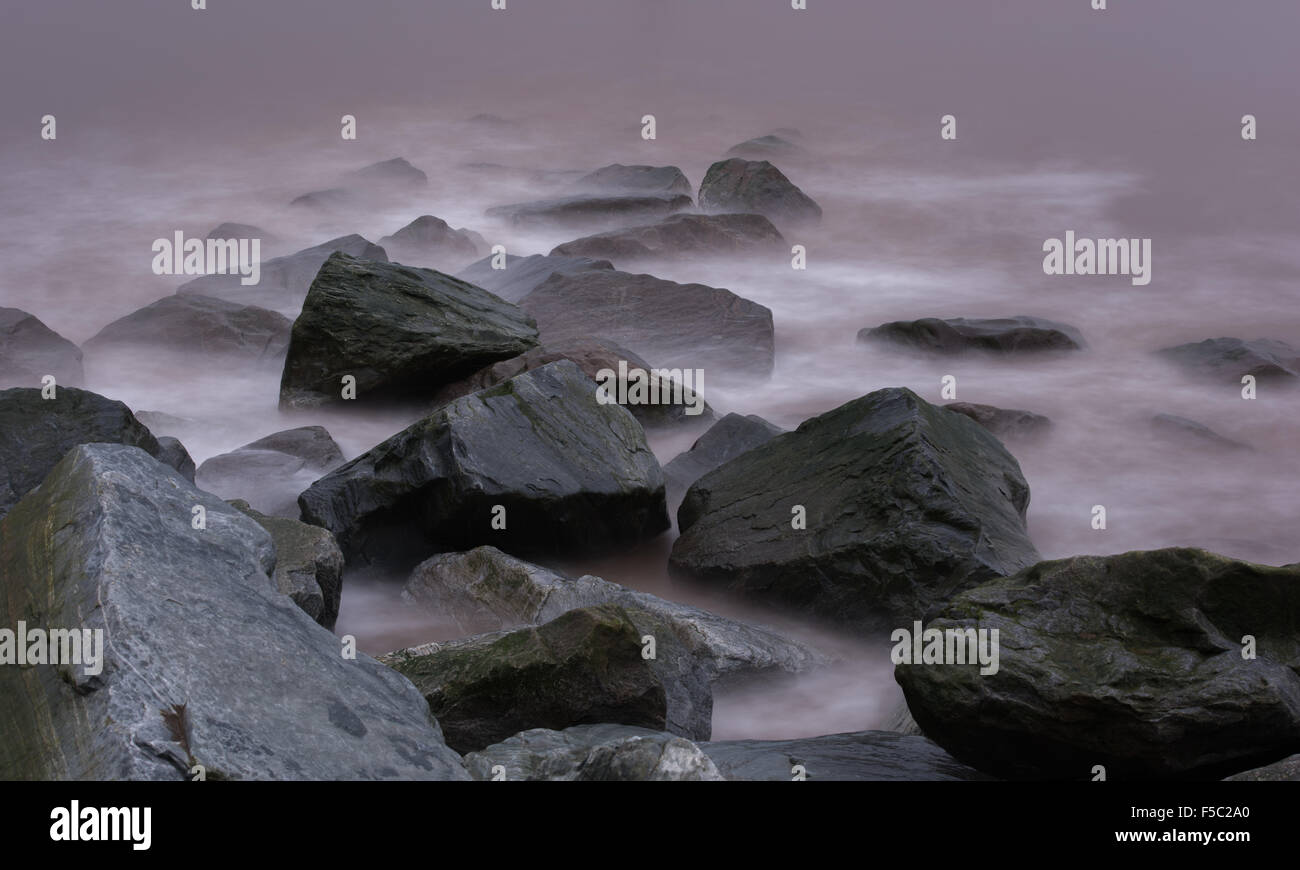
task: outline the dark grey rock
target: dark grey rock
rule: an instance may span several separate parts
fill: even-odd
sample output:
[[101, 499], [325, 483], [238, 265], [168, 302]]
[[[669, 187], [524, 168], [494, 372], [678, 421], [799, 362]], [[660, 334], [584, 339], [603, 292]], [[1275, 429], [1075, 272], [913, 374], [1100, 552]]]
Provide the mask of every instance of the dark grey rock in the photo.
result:
[[35, 316], [16, 308], [0, 308], [0, 387], [40, 387], [44, 376], [53, 374], [57, 386], [79, 386], [84, 380], [82, 353], [77, 346], [51, 330]]
[[322, 266], [293, 327], [281, 381], [280, 400], [281, 407], [305, 407], [346, 401], [342, 394], [343, 376], [355, 377], [356, 402], [397, 400], [424, 396], [491, 363], [523, 353], [538, 344], [534, 321], [518, 309], [483, 289], [439, 272], [335, 254]]
[[[742, 454], [694, 482], [677, 513], [681, 535], [673, 545], [671, 569], [783, 607], [852, 626], [885, 627], [910, 623], [963, 589], [1033, 564], [1039, 557], [1024, 529], [1029, 490], [1017, 463], [996, 438], [969, 419], [926, 402], [905, 388], [879, 390], [817, 417]], [[792, 528], [796, 504], [806, 509], [806, 529]]]
[[271, 535], [275, 548], [275, 567], [272, 578], [280, 592], [288, 596], [317, 623], [332, 631], [336, 622], [341, 598], [344, 557], [333, 536], [328, 530], [292, 519], [265, 515], [251, 508], [246, 501], [232, 500], [230, 504], [253, 519]]
[[611, 164], [594, 171], [577, 180], [573, 185], [576, 190], [591, 192], [616, 193], [644, 192], [663, 194], [693, 194], [693, 188], [686, 176], [677, 166], [660, 166]]
[[943, 406], [948, 410], [964, 415], [974, 420], [1000, 439], [1011, 441], [1035, 439], [1044, 435], [1052, 428], [1051, 420], [1045, 416], [1019, 409], [1004, 409], [989, 405], [963, 402], [953, 402]]
[[226, 453], [214, 456], [204, 461], [197, 470], [195, 479], [201, 488], [227, 499], [245, 499], [258, 511], [275, 516], [298, 518], [297, 497], [299, 493], [329, 471], [343, 463], [343, 454], [328, 432], [321, 426], [307, 426], [275, 433]]
[[1224, 337], [1165, 348], [1156, 352], [1191, 375], [1213, 381], [1239, 383], [1244, 375], [1254, 376], [1257, 381], [1274, 383], [1278, 382], [1293, 383], [1300, 375], [1300, 352], [1285, 342], [1265, 339], [1246, 341], [1235, 338]]
[[895, 321], [873, 328], [863, 328], [857, 335], [857, 341], [864, 343], [877, 341], [902, 345], [917, 350], [939, 354], [958, 354], [973, 351], [1001, 354], [1081, 350], [1087, 345], [1075, 327], [1040, 318], [1022, 315], [1004, 318], [924, 318], [912, 321]]
[[574, 256], [606, 259], [623, 262], [660, 258], [770, 253], [784, 246], [785, 239], [766, 217], [758, 214], [728, 214], [710, 215], [678, 214], [651, 225], [616, 230], [577, 239], [558, 246], [550, 252], [550, 256]]
[[869, 731], [789, 740], [738, 740], [700, 743], [699, 747], [713, 762], [726, 779], [752, 781], [790, 781], [795, 778], [794, 768], [799, 766], [806, 781], [977, 781], [991, 778], [953, 758], [935, 743], [923, 737], [879, 731]]
[[740, 455], [772, 439], [784, 430], [755, 415], [742, 415], [731, 413], [719, 420], [686, 451], [676, 457], [663, 467], [669, 494], [682, 495], [700, 477]]
[[190, 294], [167, 296], [111, 323], [84, 344], [86, 349], [93, 352], [150, 348], [186, 354], [208, 354], [235, 357], [254, 362], [279, 363], [288, 345], [291, 321], [278, 312], [255, 306], [244, 305], [219, 298]]
[[422, 215], [392, 235], [382, 238], [379, 243], [395, 261], [417, 265], [434, 264], [445, 267], [443, 271], [466, 264], [478, 257], [486, 247], [484, 239], [478, 234], [466, 229], [453, 229], [443, 220], [431, 215]]
[[700, 185], [699, 204], [701, 210], [711, 213], [757, 213], [766, 216], [779, 226], [819, 222], [823, 214], [820, 206], [795, 185], [778, 169], [767, 160], [755, 161], [734, 157], [712, 164]]
[[504, 269], [492, 269], [493, 256], [479, 260], [457, 274], [458, 278], [483, 288], [510, 302], [517, 302], [529, 294], [556, 272], [569, 273], [590, 270], [612, 270], [613, 266], [608, 260], [595, 260], [584, 257], [562, 257], [537, 254], [526, 257], [506, 255]]
[[475, 780], [536, 781], [718, 781], [723, 779], [710, 759], [691, 741], [669, 733], [633, 726], [606, 724], [574, 726], [563, 730], [531, 729], [466, 756], [465, 763]]
[[195, 478], [196, 468], [195, 463], [182, 443], [177, 438], [169, 436], [157, 436], [159, 450], [155, 457], [164, 464], [173, 468], [193, 484]]
[[[447, 748], [421, 696], [407, 680], [365, 655], [344, 659], [339, 640], [279, 593], [270, 577], [274, 556], [271, 536], [256, 522], [133, 447], [110, 443], [77, 446], [0, 523], [0, 573], [8, 593], [0, 596], [0, 623], [104, 630], [103, 671], [94, 675], [75, 665], [0, 668], [0, 697], [24, 699], [24, 703], [0, 705], [0, 777], [22, 780], [182, 780], [199, 763], [210, 780], [263, 779], [469, 779], [459, 758]], [[184, 705], [186, 741], [180, 743], [162, 716], [175, 705]], [[191, 509], [198, 504], [206, 509], [206, 529], [193, 529]]]

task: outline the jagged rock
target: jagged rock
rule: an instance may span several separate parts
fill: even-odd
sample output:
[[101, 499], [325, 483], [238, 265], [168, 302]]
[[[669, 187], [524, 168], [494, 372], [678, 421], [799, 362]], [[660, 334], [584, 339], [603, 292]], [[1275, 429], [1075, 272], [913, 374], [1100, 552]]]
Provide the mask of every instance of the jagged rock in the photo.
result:
[[186, 354], [208, 354], [238, 357], [249, 361], [278, 363], [288, 347], [291, 321], [278, 312], [250, 305], [246, 306], [219, 298], [191, 294], [167, 296], [111, 323], [84, 344], [86, 349], [97, 353], [110, 350], [150, 348]]
[[[1217, 777], [1300, 751], [1300, 638], [1295, 629], [1300, 606], [1300, 569], [1254, 565], [1191, 549], [1168, 549], [1109, 556], [1083, 556], [1039, 563], [1011, 577], [991, 581], [954, 597], [927, 623], [926, 630], [998, 630], [999, 657], [997, 673], [981, 675], [979, 666], [899, 664], [895, 672], [913, 715], [924, 732], [959, 759], [994, 774], [1014, 778], [1090, 779], [1094, 765], [1104, 765], [1109, 780], [1175, 777]], [[1242, 655], [1245, 635], [1255, 640], [1255, 658]]]
[[[333, 530], [348, 556], [414, 563], [434, 552], [457, 551], [488, 543], [513, 553], [603, 551], [652, 537], [668, 527], [661, 469], [646, 443], [643, 429], [622, 406], [598, 403], [592, 383], [575, 364], [564, 359], [524, 373], [489, 389], [455, 400], [316, 482], [298, 498], [304, 520]], [[505, 508], [506, 528], [492, 528], [495, 505]]]
[[44, 376], [53, 374], [57, 385], [78, 386], [84, 381], [82, 353], [77, 346], [51, 330], [35, 316], [16, 308], [0, 308], [0, 387], [40, 387]]
[[177, 438], [168, 436], [157, 436], [159, 450], [155, 457], [162, 463], [175, 469], [192, 484], [195, 479], [196, 467], [193, 460], [184, 446]]
[[1041, 318], [1020, 315], [1006, 318], [924, 318], [912, 321], [895, 321], [873, 328], [864, 328], [857, 333], [859, 343], [879, 341], [900, 344], [913, 349], [939, 354], [955, 354], [977, 351], [999, 354], [1080, 350], [1087, 345], [1075, 327]]
[[719, 420], [686, 451], [676, 457], [663, 467], [668, 491], [681, 495], [700, 477], [745, 452], [769, 441], [784, 430], [755, 415], [744, 416], [732, 413]]
[[344, 558], [332, 534], [327, 530], [291, 519], [265, 515], [253, 509], [244, 500], [231, 500], [230, 504], [253, 519], [271, 535], [275, 548], [275, 567], [272, 578], [280, 592], [288, 596], [315, 621], [327, 629], [334, 629], [341, 598]]
[[715, 764], [727, 780], [791, 781], [797, 765], [807, 781], [964, 781], [989, 780], [987, 776], [953, 758], [927, 738], [879, 731], [869, 731], [790, 740], [738, 740], [700, 743], [699, 747]]
[[[274, 558], [271, 536], [256, 522], [133, 447], [103, 443], [77, 446], [0, 523], [0, 624], [77, 628], [104, 631], [100, 672], [85, 664], [0, 668], [0, 697], [24, 699], [0, 705], [0, 778], [23, 780], [182, 780], [199, 763], [210, 780], [263, 779], [469, 779], [459, 758], [447, 748], [421, 696], [406, 679], [361, 653], [354, 660], [341, 657], [339, 641], [278, 591], [269, 576]], [[183, 726], [172, 731], [163, 714], [183, 704]], [[197, 505], [206, 510], [206, 528], [194, 529], [191, 509]]]
[[774, 359], [774, 335], [771, 310], [727, 290], [698, 284], [680, 284], [647, 275], [615, 271], [595, 270], [554, 274], [518, 304], [536, 319], [542, 342], [551, 345], [594, 336], [624, 346], [665, 368], [702, 369], [723, 379], [770, 374]]
[[1153, 416], [1150, 421], [1153, 432], [1162, 439], [1194, 448], [1241, 450], [1251, 450], [1249, 446], [1241, 442], [1222, 436], [1203, 424], [1184, 417], [1161, 413]]
[[778, 169], [766, 160], [752, 161], [734, 157], [712, 164], [706, 174], [699, 189], [699, 205], [702, 211], [713, 213], [757, 213], [766, 216], [778, 225], [807, 223], [820, 221], [822, 213], [820, 206], [795, 185]]
[[715, 255], [753, 254], [781, 249], [786, 240], [765, 216], [757, 214], [728, 214], [710, 215], [678, 214], [651, 225], [616, 230], [580, 238], [555, 247], [549, 255], [600, 258], [623, 262], [657, 258]]
[[615, 193], [643, 192], [665, 194], [693, 194], [693, 188], [686, 176], [677, 166], [660, 166], [611, 164], [594, 171], [577, 180], [573, 185], [576, 190], [592, 192]]
[[688, 194], [635, 194], [601, 195], [590, 194], [504, 205], [488, 209], [486, 214], [517, 226], [551, 225], [566, 226], [592, 226], [604, 224], [620, 224], [635, 220], [654, 219], [691, 208], [694, 203]]
[[465, 756], [465, 765], [476, 780], [490, 781], [499, 777], [507, 781], [719, 781], [723, 778], [713, 763], [693, 741], [664, 732], [633, 726], [606, 724], [574, 726], [563, 730], [531, 729]]
[[319, 426], [307, 426], [275, 433], [242, 446], [233, 451], [211, 457], [198, 467], [195, 479], [201, 488], [227, 499], [244, 498], [259, 511], [279, 517], [298, 518], [297, 495], [326, 473], [344, 462], [343, 454], [327, 430]]
[[419, 265], [432, 262], [456, 266], [465, 264], [477, 257], [486, 246], [486, 242], [479, 234], [466, 229], [453, 229], [443, 220], [431, 215], [422, 215], [392, 235], [381, 238], [379, 244], [397, 261]]
[[510, 302], [517, 302], [529, 294], [556, 272], [569, 273], [590, 270], [613, 270], [613, 264], [606, 260], [595, 260], [584, 257], [562, 257], [537, 254], [526, 257], [506, 255], [504, 269], [492, 269], [493, 255], [479, 260], [457, 274], [458, 278], [490, 291]]
[[[742, 454], [694, 482], [677, 513], [681, 535], [672, 546], [671, 569], [761, 600], [844, 624], [877, 627], [908, 624], [959, 591], [1034, 563], [1039, 557], [1024, 529], [1029, 490], [1017, 463], [996, 438], [969, 419], [924, 401], [905, 388], [878, 390], [817, 417]], [[795, 528], [794, 505], [805, 509], [806, 528]]]
[[425, 396], [487, 364], [521, 354], [538, 344], [534, 321], [518, 309], [482, 289], [440, 272], [360, 259], [336, 252], [327, 260], [313, 282], [299, 318], [294, 322], [281, 382], [281, 407], [304, 407], [345, 401], [342, 390], [344, 376], [353, 376], [357, 403]]
[[962, 402], [952, 402], [943, 406], [948, 410], [967, 416], [975, 421], [1000, 439], [1007, 440], [1025, 440], [1039, 437], [1046, 434], [1051, 428], [1051, 420], [1045, 416], [1023, 410], [998, 408], [990, 405]]
[[1210, 380], [1239, 384], [1243, 376], [1250, 375], [1263, 382], [1293, 382], [1300, 374], [1300, 352], [1285, 342], [1263, 339], [1245, 341], [1235, 338], [1223, 337], [1161, 349], [1158, 354], [1178, 366], [1191, 375]]

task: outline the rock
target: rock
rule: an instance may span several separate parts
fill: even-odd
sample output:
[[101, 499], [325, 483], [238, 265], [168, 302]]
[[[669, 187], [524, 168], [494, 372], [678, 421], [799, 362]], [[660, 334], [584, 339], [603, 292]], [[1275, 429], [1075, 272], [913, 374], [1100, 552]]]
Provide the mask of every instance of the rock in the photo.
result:
[[258, 285], [242, 286], [239, 275], [216, 274], [199, 277], [180, 286], [176, 295], [194, 294], [212, 296], [244, 304], [255, 304], [285, 313], [291, 311], [295, 314], [302, 304], [310, 285], [321, 267], [331, 254], [336, 251], [369, 260], [387, 260], [387, 252], [360, 236], [354, 234], [331, 240], [311, 248], [262, 262]]
[[260, 239], [264, 245], [278, 241], [274, 234], [254, 225], [231, 222], [223, 222], [209, 231], [205, 238], [225, 240], [232, 239]]
[[492, 362], [521, 354], [538, 343], [534, 321], [518, 309], [486, 291], [443, 273], [334, 253], [325, 263], [311, 286], [301, 314], [294, 323], [280, 386], [280, 406], [285, 409], [343, 402], [342, 386], [345, 375], [355, 378], [355, 401], [362, 404], [425, 395]]
[[753, 138], [730, 148], [726, 154], [748, 160], [765, 160], [796, 156], [804, 152], [802, 147], [778, 135], [770, 134], [765, 136]]
[[[1015, 575], [983, 584], [952, 599], [927, 626], [927, 630], [998, 630], [999, 653], [997, 673], [981, 676], [979, 666], [897, 665], [895, 673], [915, 719], [924, 732], [959, 759], [996, 775], [1012, 778], [1090, 779], [1094, 765], [1104, 765], [1109, 780], [1220, 777], [1300, 750], [1300, 650], [1294, 618], [1300, 611], [1300, 569], [1255, 565], [1192, 549], [1168, 549], [1109, 556], [1082, 556], [1040, 563]], [[1244, 635], [1255, 638], [1256, 658], [1243, 658]]]
[[[573, 725], [605, 723], [636, 725], [701, 740], [708, 737], [712, 698], [702, 677], [690, 690], [680, 685], [682, 659], [672, 633], [650, 615], [607, 604], [570, 611], [543, 625], [448, 642], [428, 644], [390, 654], [383, 659], [420, 688], [444, 731], [448, 745], [462, 753], [483, 749], [523, 730], [535, 728], [563, 729]], [[649, 627], [655, 629], [656, 659], [643, 658], [643, 635]]]
[[348, 176], [349, 180], [368, 185], [378, 184], [405, 187], [418, 187], [427, 185], [428, 179], [426, 173], [413, 166], [404, 158], [394, 158], [375, 163], [354, 171]]
[[1192, 448], [1240, 450], [1252, 450], [1248, 445], [1220, 435], [1201, 423], [1179, 416], [1161, 413], [1152, 417], [1149, 422], [1154, 433], [1162, 439]]
[[1191, 375], [1209, 380], [1239, 384], [1243, 376], [1252, 375], [1259, 381], [1292, 383], [1300, 374], [1300, 352], [1285, 342], [1263, 339], [1248, 341], [1224, 337], [1165, 348], [1156, 352]]
[[633, 220], [654, 219], [691, 208], [694, 202], [688, 194], [622, 194], [618, 195], [582, 195], [499, 206], [487, 210], [487, 216], [502, 219], [515, 226], [557, 225], [562, 226], [589, 226], [626, 223]]
[[143, 410], [135, 412], [136, 419], [147, 427], [158, 438], [168, 435], [177, 435], [186, 429], [197, 424], [194, 420], [156, 411]]
[[[780, 606], [846, 625], [879, 628], [907, 625], [959, 591], [1034, 563], [1039, 558], [1024, 529], [1029, 490], [1017, 463], [996, 438], [969, 419], [926, 402], [905, 388], [878, 390], [817, 417], [742, 454], [694, 482], [677, 513], [681, 535], [672, 546], [671, 569]], [[795, 504], [806, 509], [806, 529], [792, 529]]]
[[864, 328], [857, 333], [857, 342], [862, 343], [879, 341], [903, 345], [916, 350], [939, 354], [956, 354], [977, 351], [1000, 354], [1081, 350], [1086, 346], [1081, 334], [1072, 326], [1030, 316], [1015, 316], [1004, 318], [924, 318], [912, 321], [893, 321], [874, 328]]
[[[661, 469], [646, 443], [643, 429], [623, 407], [598, 404], [592, 384], [574, 363], [563, 360], [527, 372], [496, 386], [454, 401], [317, 481], [298, 498], [304, 521], [331, 529], [348, 555], [415, 563], [431, 553], [462, 550], [486, 543], [520, 554], [607, 551], [651, 537], [668, 528]], [[506, 509], [506, 529], [491, 528], [495, 504]]]
[[686, 639], [695, 659], [711, 668], [710, 682], [778, 673], [796, 674], [830, 663], [825, 655], [763, 627], [736, 621], [687, 605], [675, 603], [589, 575], [574, 579], [510, 556], [488, 545], [467, 552], [436, 555], [417, 566], [403, 589], [403, 597], [452, 622], [468, 634], [546, 623], [573, 609], [609, 603], [657, 615], [674, 624], [675, 634]]
[[230, 504], [253, 519], [271, 535], [275, 549], [275, 568], [272, 578], [280, 592], [288, 596], [310, 617], [325, 628], [332, 630], [337, 619], [341, 595], [344, 558], [332, 534], [327, 530], [291, 519], [265, 515], [251, 508], [246, 501], [232, 500]]
[[593, 336], [624, 346], [666, 368], [714, 370], [721, 379], [770, 374], [774, 359], [774, 336], [771, 310], [728, 291], [699, 284], [680, 284], [648, 275], [614, 271], [594, 270], [551, 276], [518, 304], [536, 319], [542, 342], [548, 346]]
[[644, 192], [662, 194], [693, 194], [693, 188], [686, 176], [677, 166], [624, 165], [612, 164], [594, 171], [577, 180], [573, 186], [576, 190], [589, 192], [614, 193]]
[[59, 335], [34, 316], [17, 308], [0, 308], [0, 387], [40, 387], [44, 376], [53, 375], [58, 386], [79, 386], [84, 380], [82, 352], [76, 345]]
[[195, 463], [182, 443], [177, 438], [168, 436], [157, 436], [159, 450], [155, 457], [164, 464], [175, 469], [190, 482], [194, 483], [196, 470]]
[[606, 260], [595, 260], [584, 257], [561, 257], [536, 254], [526, 257], [506, 255], [504, 269], [492, 269], [493, 255], [479, 260], [457, 274], [458, 278], [483, 288], [510, 302], [517, 302], [529, 294], [556, 272], [569, 273], [590, 270], [613, 270], [613, 264]]
[[86, 342], [85, 347], [94, 352], [149, 348], [185, 354], [209, 354], [235, 357], [252, 362], [270, 362], [278, 364], [288, 346], [291, 321], [280, 313], [255, 306], [246, 306], [219, 298], [191, 294], [182, 296], [168, 296], [111, 323]]
[[1046, 434], [1051, 428], [1051, 420], [1045, 416], [1023, 410], [999, 408], [991, 405], [963, 402], [952, 402], [943, 406], [948, 410], [967, 416], [1002, 440], [1027, 440], [1040, 437]]
[[328, 432], [321, 426], [306, 426], [275, 433], [242, 446], [233, 451], [211, 457], [199, 466], [195, 477], [200, 487], [225, 499], [245, 499], [259, 511], [275, 516], [298, 518], [297, 495], [326, 473], [344, 462], [343, 454]]
[[358, 192], [348, 188], [331, 188], [322, 190], [310, 192], [299, 196], [290, 201], [290, 206], [321, 211], [340, 210], [355, 205], [359, 198]]
[[[636, 369], [648, 373], [651, 397], [668, 398], [667, 403], [624, 402], [623, 406], [645, 427], [691, 424], [712, 419], [713, 412], [706, 402], [679, 379], [669, 378], [663, 383], [653, 367], [631, 351], [600, 339], [577, 340], [535, 348], [519, 356], [487, 366], [467, 378], [444, 387], [434, 397], [434, 404], [439, 405], [502, 382], [525, 372], [562, 359], [572, 360], [595, 383], [607, 371], [601, 382], [609, 384], [609, 373], [613, 373], [615, 383], [624, 385], [609, 387], [609, 398], [630, 397], [629, 385], [647, 376], [631, 374]], [[626, 363], [627, 377], [620, 377], [620, 362]]]
[[465, 756], [466, 767], [477, 781], [492, 781], [502, 770], [505, 781], [719, 781], [723, 778], [713, 763], [693, 741], [664, 732], [632, 726], [604, 724], [574, 726], [563, 730], [531, 729]]
[[710, 213], [757, 213], [766, 216], [778, 225], [791, 225], [821, 221], [822, 213], [820, 206], [795, 185], [778, 169], [766, 160], [752, 161], [734, 157], [713, 164], [706, 173], [699, 190], [699, 205], [701, 210]]
[[466, 229], [453, 229], [442, 219], [429, 215], [423, 215], [393, 234], [380, 239], [380, 244], [396, 260], [418, 265], [428, 262], [461, 266], [475, 259], [487, 245], [481, 235]]
[[750, 781], [791, 781], [796, 765], [801, 767], [807, 781], [962, 781], [985, 780], [989, 777], [951, 757], [937, 745], [926, 738], [879, 731], [868, 731], [790, 740], [739, 740], [702, 743], [698, 746], [714, 763], [726, 779]]
[[686, 451], [680, 454], [663, 467], [668, 491], [681, 495], [700, 477], [747, 451], [767, 442], [784, 430], [755, 415], [743, 416], [732, 412], [717, 422]]
[[1248, 770], [1226, 777], [1229, 781], [1300, 781], [1300, 754], [1290, 756], [1276, 763]]
[[559, 245], [550, 252], [550, 256], [570, 256], [608, 259], [623, 262], [654, 258], [719, 255], [752, 254], [780, 249], [786, 240], [765, 216], [754, 214], [731, 214], [709, 215], [680, 214], [668, 217], [655, 224], [611, 231], [581, 238]]
[[[365, 655], [344, 659], [338, 640], [277, 591], [269, 575], [275, 558], [271, 537], [259, 524], [133, 447], [113, 443], [76, 446], [0, 523], [0, 573], [7, 593], [0, 596], [0, 624], [103, 630], [102, 670], [75, 665], [0, 668], [0, 696], [24, 701], [0, 705], [0, 777], [21, 780], [182, 780], [200, 763], [208, 780], [271, 779], [469, 779], [458, 757], [447, 748], [419, 693], [404, 678]], [[162, 714], [180, 704], [184, 710], [183, 743]], [[198, 504], [206, 509], [206, 529], [194, 530], [191, 509]]]
[[0, 391], [0, 516], [4, 515], [25, 494], [36, 487], [71, 448], [79, 444], [99, 442], [119, 443], [137, 447], [157, 458], [163, 451], [153, 434], [137, 420], [125, 404], [82, 389], [59, 387], [54, 399], [43, 399], [41, 389], [17, 388]]

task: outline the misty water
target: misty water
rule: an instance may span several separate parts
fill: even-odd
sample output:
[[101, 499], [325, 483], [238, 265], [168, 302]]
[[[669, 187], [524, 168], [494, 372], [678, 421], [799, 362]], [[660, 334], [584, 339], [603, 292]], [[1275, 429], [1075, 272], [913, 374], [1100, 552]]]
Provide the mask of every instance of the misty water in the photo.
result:
[[[178, 230], [199, 238], [223, 220], [260, 225], [278, 236], [264, 259], [353, 232], [375, 242], [425, 213], [476, 231], [513, 254], [544, 253], [582, 231], [513, 227], [484, 216], [490, 206], [557, 195], [572, 174], [612, 163], [678, 165], [697, 187], [707, 167], [735, 143], [786, 126], [800, 129], [805, 155], [775, 162], [825, 211], [821, 226], [784, 233], [809, 251], [807, 271], [791, 270], [788, 257], [635, 264], [630, 270], [725, 288], [772, 309], [776, 332], [775, 372], [761, 383], [730, 383], [706, 370], [705, 397], [717, 413], [758, 414], [785, 429], [881, 387], [906, 386], [937, 404], [943, 375], [956, 376], [959, 400], [1043, 413], [1055, 424], [1043, 441], [1009, 445], [1031, 486], [1028, 532], [1044, 558], [1189, 545], [1272, 565], [1300, 561], [1300, 503], [1293, 484], [1300, 469], [1300, 397], [1264, 386], [1256, 401], [1243, 401], [1236, 386], [1188, 380], [1151, 353], [1164, 346], [1222, 336], [1300, 341], [1300, 255], [1293, 202], [1294, 151], [1263, 141], [1244, 158], [1234, 125], [1242, 110], [1219, 91], [1204, 94], [1209, 111], [1159, 120], [1190, 103], [1160, 103], [1151, 125], [1135, 122], [1139, 95], [1121, 94], [1106, 135], [1064, 135], [1077, 117], [1040, 143], [1041, 121], [1001, 104], [960, 130], [978, 144], [939, 143], [938, 106], [865, 108], [716, 100], [673, 79], [656, 142], [640, 139], [641, 100], [623, 99], [611, 86], [572, 102], [562, 94], [423, 105], [416, 100], [365, 115], [358, 142], [341, 142], [332, 105], [315, 125], [278, 123], [164, 136], [126, 123], [80, 134], [64, 121], [59, 143], [7, 146], [1, 187], [4, 248], [0, 305], [22, 308], [79, 345], [109, 322], [173, 292], [186, 278], [153, 275], [151, 243]], [[665, 568], [675, 529], [629, 553], [553, 565], [777, 627], [843, 659], [829, 670], [715, 699], [714, 738], [795, 737], [882, 727], [899, 704], [887, 639], [854, 637], [669, 577]], [[177, 432], [196, 463], [281, 429], [320, 423], [352, 458], [417, 419], [417, 412], [278, 411], [279, 366], [239, 368], [198, 356], [170, 357], [147, 347], [110, 359], [86, 352], [86, 388], [144, 410], [185, 418]], [[1077, 326], [1089, 344], [1083, 352], [1050, 358], [929, 358], [855, 342], [857, 330], [897, 319], [1038, 315]], [[451, 627], [399, 599], [402, 579], [357, 571], [346, 574], [337, 634], [354, 634], [369, 654], [455, 635]], [[1152, 237], [1153, 281], [1141, 288], [1124, 277], [1048, 277], [1042, 271], [1042, 243], [1071, 229], [1090, 237]], [[328, 216], [286, 205], [299, 194], [335, 186], [342, 173], [397, 155], [428, 173], [430, 184]], [[1188, 417], [1255, 449], [1224, 455], [1154, 439], [1148, 418], [1161, 412]], [[648, 433], [661, 464], [688, 448], [702, 427]], [[506, 126], [467, 122], [477, 112], [494, 112], [514, 122]], [[1107, 529], [1092, 529], [1091, 507], [1106, 506]], [[454, 273], [466, 263], [411, 262]]]

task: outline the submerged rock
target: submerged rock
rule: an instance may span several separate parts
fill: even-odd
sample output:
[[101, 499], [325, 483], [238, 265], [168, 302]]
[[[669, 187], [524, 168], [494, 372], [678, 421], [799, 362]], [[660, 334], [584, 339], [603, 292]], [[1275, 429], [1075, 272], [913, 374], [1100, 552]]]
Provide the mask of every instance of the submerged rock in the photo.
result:
[[214, 456], [203, 462], [196, 471], [196, 479], [200, 487], [226, 499], [245, 499], [259, 511], [276, 516], [298, 518], [297, 495], [327, 472], [343, 463], [343, 454], [328, 432], [321, 426], [307, 426], [275, 433], [226, 453]]
[[699, 204], [701, 210], [711, 213], [756, 213], [766, 216], [778, 225], [807, 223], [820, 221], [822, 213], [820, 206], [795, 185], [778, 169], [767, 160], [753, 161], [735, 157], [712, 164], [700, 185]]
[[1280, 382], [1293, 383], [1300, 375], [1300, 352], [1285, 342], [1263, 339], [1248, 341], [1235, 338], [1224, 337], [1164, 348], [1157, 353], [1193, 376], [1214, 381], [1240, 383], [1242, 377], [1250, 375], [1263, 382]]
[[860, 343], [879, 341], [899, 344], [918, 350], [939, 354], [954, 354], [977, 351], [1001, 354], [1033, 352], [1070, 351], [1083, 349], [1086, 344], [1077, 329], [1068, 325], [1030, 316], [1016, 316], [1004, 318], [924, 318], [912, 321], [895, 321], [873, 328], [863, 328], [856, 336]]
[[496, 269], [491, 266], [496, 257], [490, 256], [479, 260], [457, 274], [458, 278], [483, 288], [510, 302], [517, 302], [526, 296], [557, 272], [570, 273], [591, 270], [613, 270], [613, 265], [607, 260], [596, 260], [584, 257], [565, 257], [536, 254], [526, 257], [505, 255], [505, 269]]
[[1203, 424], [1183, 417], [1161, 413], [1154, 416], [1149, 420], [1153, 433], [1164, 440], [1194, 448], [1241, 450], [1251, 450], [1249, 446], [1241, 442], [1222, 436]]
[[666, 732], [626, 725], [595, 724], [574, 726], [563, 730], [530, 729], [465, 757], [466, 766], [476, 780], [535, 781], [722, 781], [722, 777], [713, 763], [694, 742]]
[[590, 194], [499, 206], [487, 210], [486, 215], [503, 219], [513, 225], [524, 226], [542, 225], [579, 226], [624, 223], [630, 220], [654, 219], [691, 208], [694, 203], [688, 194], [630, 194], [602, 195]]
[[278, 363], [288, 347], [291, 321], [276, 311], [196, 294], [167, 296], [111, 323], [86, 342], [86, 348], [92, 351], [156, 349], [186, 354], [208, 354], [235, 357], [249, 361]]
[[394, 260], [417, 265], [436, 262], [440, 266], [460, 266], [473, 260], [486, 248], [486, 242], [479, 234], [466, 229], [453, 229], [443, 220], [431, 215], [422, 215], [393, 234], [380, 239], [379, 243]]
[[660, 166], [612, 164], [596, 170], [577, 180], [572, 187], [578, 190], [592, 192], [610, 192], [619, 193], [642, 192], [662, 194], [693, 194], [693, 189], [688, 179], [677, 166]]
[[623, 262], [656, 258], [748, 254], [772, 251], [783, 247], [785, 239], [766, 217], [758, 214], [729, 214], [707, 215], [682, 214], [674, 215], [654, 224], [610, 231], [573, 240], [553, 248], [550, 256], [577, 256], [608, 259]]
[[771, 134], [754, 138], [738, 144], [729, 149], [726, 154], [750, 160], [759, 160], [776, 159], [800, 155], [803, 151], [802, 147], [778, 135]]

